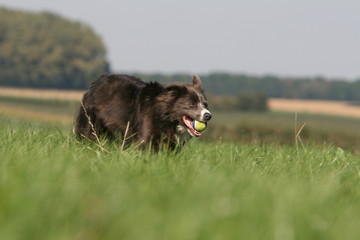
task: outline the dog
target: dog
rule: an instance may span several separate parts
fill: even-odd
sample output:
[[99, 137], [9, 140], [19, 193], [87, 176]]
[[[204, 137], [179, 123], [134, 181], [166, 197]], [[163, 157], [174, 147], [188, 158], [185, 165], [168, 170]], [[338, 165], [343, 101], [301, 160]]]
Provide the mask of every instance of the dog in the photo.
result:
[[180, 150], [190, 138], [200, 136], [201, 132], [194, 129], [192, 125], [193, 120], [196, 120], [207, 123], [213, 116], [208, 109], [208, 105], [206, 97], [202, 88], [202, 83], [199, 77], [194, 75], [192, 80], [192, 84], [176, 83], [170, 84], [161, 84], [157, 82], [152, 82], [148, 83], [136, 77], [132, 76], [116, 74], [103, 74], [92, 82], [88, 91], [84, 94], [81, 105], [76, 116], [74, 129], [76, 136], [81, 138], [94, 139], [94, 135], [99, 136], [105, 135], [108, 139], [125, 139], [128, 146], [131, 142], [136, 142], [143, 146], [149, 146], [157, 152], [163, 144], [172, 150], [179, 147]]

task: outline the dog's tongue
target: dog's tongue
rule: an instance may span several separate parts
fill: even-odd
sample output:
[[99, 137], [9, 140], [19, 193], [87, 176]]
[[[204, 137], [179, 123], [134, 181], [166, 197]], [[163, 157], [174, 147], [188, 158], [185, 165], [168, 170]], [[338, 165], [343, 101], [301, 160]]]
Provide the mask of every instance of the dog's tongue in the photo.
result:
[[201, 132], [194, 129], [192, 125], [193, 120], [190, 118], [186, 116], [184, 116], [182, 117], [183, 121], [187, 127], [189, 132], [190, 132], [190, 134], [196, 137], [199, 137], [201, 134]]

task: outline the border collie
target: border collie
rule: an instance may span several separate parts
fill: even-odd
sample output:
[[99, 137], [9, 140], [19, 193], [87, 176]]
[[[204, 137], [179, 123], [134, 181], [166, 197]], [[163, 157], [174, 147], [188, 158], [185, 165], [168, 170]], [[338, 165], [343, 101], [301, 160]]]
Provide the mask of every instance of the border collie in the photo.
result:
[[140, 143], [144, 146], [150, 146], [157, 152], [163, 143], [172, 150], [178, 147], [182, 147], [191, 137], [199, 137], [202, 133], [194, 129], [192, 125], [193, 120], [197, 120], [202, 122], [206, 122], [210, 120], [212, 116], [208, 109], [207, 100], [202, 89], [202, 84], [200, 78], [194, 74], [192, 84], [175, 83], [173, 84], [160, 84], [156, 82], [147, 83], [138, 78], [132, 76], [112, 74], [104, 74], [93, 81], [89, 89], [83, 96], [82, 102], [75, 120], [75, 135], [93, 140], [95, 132], [98, 137], [104, 135], [111, 139], [119, 139], [125, 136], [127, 144], [134, 142]]

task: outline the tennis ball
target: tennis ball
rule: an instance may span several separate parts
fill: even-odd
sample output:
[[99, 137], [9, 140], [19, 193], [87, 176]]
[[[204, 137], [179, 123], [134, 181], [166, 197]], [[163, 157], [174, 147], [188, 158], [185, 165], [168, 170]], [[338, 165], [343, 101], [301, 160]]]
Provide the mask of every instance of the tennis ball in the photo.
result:
[[206, 122], [202, 122], [195, 120], [193, 122], [193, 128], [198, 131], [202, 131], [206, 129], [207, 125], [207, 124]]

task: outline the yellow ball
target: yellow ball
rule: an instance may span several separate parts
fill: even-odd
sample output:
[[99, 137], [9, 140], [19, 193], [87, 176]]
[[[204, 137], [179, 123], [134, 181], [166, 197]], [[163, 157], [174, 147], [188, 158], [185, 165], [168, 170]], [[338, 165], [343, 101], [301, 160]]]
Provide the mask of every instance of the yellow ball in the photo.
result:
[[207, 124], [206, 122], [202, 122], [195, 120], [193, 122], [193, 128], [198, 131], [202, 131], [206, 129], [207, 125]]

